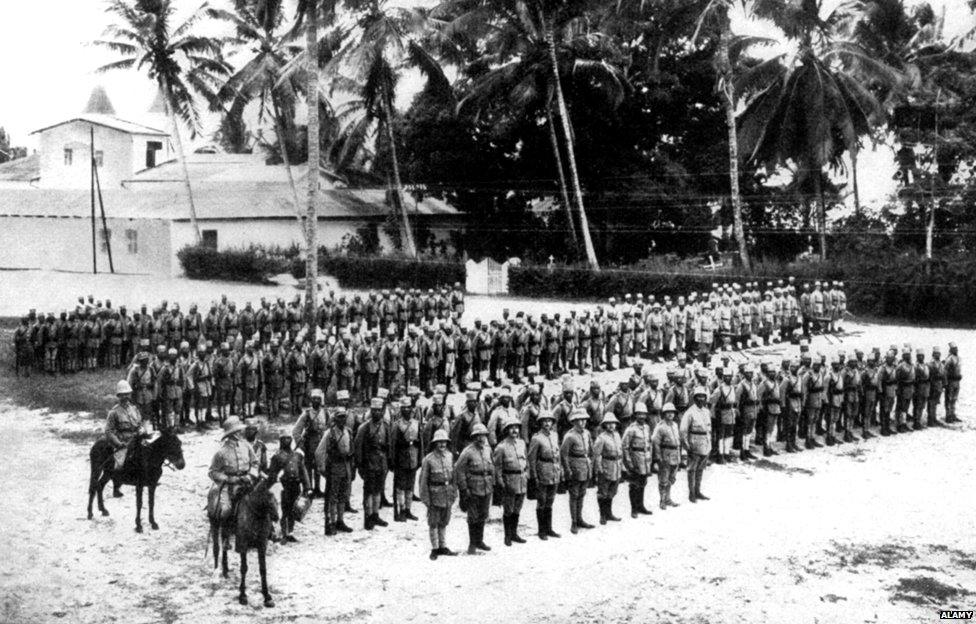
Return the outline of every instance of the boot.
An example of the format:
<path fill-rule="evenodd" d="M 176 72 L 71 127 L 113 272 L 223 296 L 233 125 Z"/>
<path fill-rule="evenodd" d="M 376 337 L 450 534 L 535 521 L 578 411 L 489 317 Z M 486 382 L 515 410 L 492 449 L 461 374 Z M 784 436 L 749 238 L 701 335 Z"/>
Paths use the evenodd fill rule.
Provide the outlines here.
<path fill-rule="evenodd" d="M 405 520 L 409 520 L 416 521 L 420 519 L 417 516 L 413 515 L 409 509 L 401 512 L 401 517 Z"/>
<path fill-rule="evenodd" d="M 552 515 L 553 511 L 551 507 L 545 511 L 545 515 L 546 533 L 549 537 L 556 538 L 560 538 L 561 535 L 553 531 L 552 526 Z"/>
<path fill-rule="evenodd" d="M 373 515 L 364 515 L 364 529 L 368 531 L 372 530 L 374 526 L 373 521 Z"/>
<path fill-rule="evenodd" d="M 667 507 L 665 495 L 662 490 L 659 494 L 659 508 L 662 510 L 666 510 Z M 694 502 L 694 500 L 691 501 Z"/>
<path fill-rule="evenodd" d="M 829 446 L 834 446 L 836 443 L 836 441 L 832 434 L 828 434 L 826 438 L 826 445 Z"/>
<path fill-rule="evenodd" d="M 600 525 L 605 525 L 607 522 L 607 512 L 605 504 L 605 500 L 601 499 L 598 499 L 598 508 L 600 513 L 600 517 L 599 521 Z"/>
<path fill-rule="evenodd" d="M 518 535 L 518 525 L 520 514 L 516 513 L 511 516 L 511 538 L 512 542 L 522 544 L 526 543 L 526 540 L 522 538 Z"/>
<path fill-rule="evenodd" d="M 545 512 L 543 509 L 537 508 L 536 513 L 538 529 L 538 536 L 540 540 L 546 541 L 548 538 L 548 534 L 545 527 Z"/>
<path fill-rule="evenodd" d="M 766 457 L 770 457 L 774 455 L 775 454 L 769 444 L 765 444 L 763 447 L 763 456 Z"/>
<path fill-rule="evenodd" d="M 468 525 L 469 545 L 467 551 L 467 555 L 476 555 L 480 554 L 477 549 L 477 525 L 470 523 Z"/>
<path fill-rule="evenodd" d="M 671 507 L 675 507 L 679 506 L 679 504 L 673 501 L 670 496 L 670 491 L 668 491 L 665 496 L 666 500 L 666 504 Z"/>
<path fill-rule="evenodd" d="M 721 454 L 717 454 L 714 459 L 714 463 L 718 465 L 722 465 L 726 463 L 725 458 L 725 456 Z"/>
<path fill-rule="evenodd" d="M 571 528 L 571 534 L 577 534 L 579 529 L 578 512 L 578 506 L 575 500 L 571 499 L 570 502 Z"/>
<path fill-rule="evenodd" d="M 749 461 L 749 455 L 748 451 L 744 450 L 741 450 L 739 454 L 739 459 L 744 462 Z"/>
<path fill-rule="evenodd" d="M 335 527 L 339 532 L 348 533 L 352 532 L 354 530 L 343 522 L 344 521 L 340 515 L 340 519 L 336 522 Z"/>
<path fill-rule="evenodd" d="M 746 460 L 755 460 L 759 458 L 751 452 L 751 447 L 746 447 L 743 452 L 745 457 L 743 458 Z"/>
<path fill-rule="evenodd" d="M 631 513 L 632 520 L 638 518 L 639 514 L 639 508 L 638 504 L 636 500 L 636 490 L 630 488 L 629 494 Z"/>
<path fill-rule="evenodd" d="M 511 516 L 507 515 L 503 515 L 504 541 L 505 546 L 511 546 L 512 542 L 511 520 Z"/>
<path fill-rule="evenodd" d="M 577 523 L 580 529 L 591 529 L 595 528 L 595 526 L 585 521 L 582 515 L 583 501 L 581 498 L 577 503 Z"/>
<path fill-rule="evenodd" d="M 439 549 L 432 549 L 429 556 L 430 560 L 436 560 L 439 554 Z"/>
<path fill-rule="evenodd" d="M 325 525 L 325 536 L 332 536 L 336 535 L 336 527 L 335 523 L 331 521 L 327 521 Z"/>
<path fill-rule="evenodd" d="M 849 431 L 845 431 L 843 438 L 843 441 L 848 443 L 853 442 L 859 440 Z"/>
<path fill-rule="evenodd" d="M 477 524 L 476 531 L 477 542 L 476 546 L 479 550 L 484 551 L 490 551 L 491 549 L 484 541 L 484 534 L 485 524 L 486 523 L 482 522 Z"/>
<path fill-rule="evenodd" d="M 607 520 L 610 521 L 617 522 L 621 521 L 621 518 L 614 516 L 612 508 L 613 504 L 613 499 L 611 498 L 605 500 Z"/>
<path fill-rule="evenodd" d="M 377 512 L 373 514 L 372 522 L 374 526 L 383 527 L 387 527 L 388 523 L 381 519 Z"/>
<path fill-rule="evenodd" d="M 866 427 L 862 429 L 862 434 L 861 436 L 863 440 L 867 440 L 875 437 L 875 434 L 871 433 Z"/>
<path fill-rule="evenodd" d="M 697 500 L 710 500 L 708 496 L 703 495 L 700 490 L 698 490 L 695 495 Z"/>

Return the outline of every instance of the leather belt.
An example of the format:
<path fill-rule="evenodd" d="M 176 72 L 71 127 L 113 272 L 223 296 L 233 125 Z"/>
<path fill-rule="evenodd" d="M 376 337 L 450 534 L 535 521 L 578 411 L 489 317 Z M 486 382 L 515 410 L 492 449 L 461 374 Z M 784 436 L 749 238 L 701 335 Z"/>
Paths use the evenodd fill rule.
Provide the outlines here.
<path fill-rule="evenodd" d="M 509 475 L 519 475 L 523 474 L 523 470 L 504 470 L 504 474 Z"/>
<path fill-rule="evenodd" d="M 537 461 L 545 463 L 556 463 L 556 460 L 553 458 L 545 458 L 539 457 L 538 456 Z"/>
<path fill-rule="evenodd" d="M 428 485 L 431 486 L 444 486 L 449 484 L 449 481 L 428 481 Z"/>
<path fill-rule="evenodd" d="M 588 456 L 587 454 L 583 453 L 584 454 L 576 453 L 572 453 L 572 452 L 568 455 L 572 458 L 587 458 Z"/>
<path fill-rule="evenodd" d="M 659 446 L 664 449 L 673 450 L 677 450 L 679 447 L 675 445 L 667 444 L 669 445 L 661 444 Z"/>

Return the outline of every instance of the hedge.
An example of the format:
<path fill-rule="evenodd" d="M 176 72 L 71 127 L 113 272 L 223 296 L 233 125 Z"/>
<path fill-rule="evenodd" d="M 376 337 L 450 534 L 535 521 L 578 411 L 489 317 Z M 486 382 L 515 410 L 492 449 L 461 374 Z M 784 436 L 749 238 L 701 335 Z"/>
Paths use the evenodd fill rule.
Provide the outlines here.
<path fill-rule="evenodd" d="M 245 248 L 218 250 L 200 245 L 181 248 L 177 255 L 186 276 L 192 279 L 225 280 L 258 283 L 267 282 L 271 276 L 288 271 L 291 264 L 291 252 L 277 249 L 268 249 L 258 246 L 252 246 Z"/>
<path fill-rule="evenodd" d="M 577 266 L 522 266 L 509 268 L 509 290 L 511 295 L 532 297 L 603 299 L 628 293 L 653 294 L 657 297 L 686 295 L 692 291 L 708 291 L 714 282 L 749 281 L 774 281 L 793 274 L 800 282 L 822 279 L 845 281 L 849 310 L 858 315 L 895 318 L 924 322 L 948 322 L 970 326 L 976 324 L 976 258 L 964 255 L 928 260 L 913 253 L 896 256 L 842 256 L 825 262 L 801 262 L 786 264 L 759 264 L 749 276 L 740 269 L 719 269 L 714 272 L 686 265 L 645 267 L 637 266 L 605 268 L 598 272 Z"/>
<path fill-rule="evenodd" d="M 395 287 L 428 289 L 458 283 L 465 284 L 465 266 L 459 262 L 425 259 L 415 259 L 400 257 L 378 257 L 347 255 L 332 255 L 322 252 L 319 256 L 319 269 L 321 273 L 334 277 L 341 287 L 383 289 Z M 305 272 L 304 261 L 297 259 L 293 263 L 292 273 L 296 278 L 303 279 Z"/>

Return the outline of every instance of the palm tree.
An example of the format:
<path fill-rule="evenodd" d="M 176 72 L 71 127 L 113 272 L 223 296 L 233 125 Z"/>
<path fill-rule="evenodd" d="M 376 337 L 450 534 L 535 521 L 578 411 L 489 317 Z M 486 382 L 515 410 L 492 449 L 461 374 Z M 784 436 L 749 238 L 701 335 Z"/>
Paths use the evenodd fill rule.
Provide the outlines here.
<path fill-rule="evenodd" d="M 718 33 L 718 42 L 715 53 L 714 64 L 717 71 L 717 83 L 716 88 L 720 95 L 726 119 L 728 138 L 730 197 L 733 213 L 733 230 L 739 252 L 740 261 L 746 272 L 751 271 L 751 263 L 744 231 L 742 205 L 739 178 L 739 164 L 740 156 L 737 132 L 736 111 L 737 105 L 731 48 L 733 38 L 729 16 L 730 0 L 712 0 L 701 13 L 693 40 L 697 40 L 701 28 L 707 22 L 714 26 Z M 757 38 L 736 41 L 740 49 L 764 41 Z"/>
<path fill-rule="evenodd" d="M 228 78 L 218 94 L 222 101 L 229 102 L 231 113 L 242 111 L 247 103 L 255 99 L 259 101 L 259 121 L 269 113 L 273 121 L 298 221 L 301 226 L 303 213 L 291 167 L 289 149 L 293 136 L 293 120 L 297 93 L 301 91 L 300 76 L 296 74 L 280 80 L 287 61 L 298 51 L 288 44 L 287 36 L 277 33 L 283 20 L 283 8 L 281 0 L 235 0 L 234 10 L 213 9 L 208 12 L 212 17 L 229 22 L 236 30 L 235 44 L 254 51 L 254 56 Z"/>
<path fill-rule="evenodd" d="M 384 133 L 389 156 L 389 174 L 392 179 L 392 196 L 394 208 L 400 219 L 404 252 L 411 257 L 417 257 L 417 248 L 406 207 L 397 151 L 394 102 L 398 77 L 401 70 L 409 65 L 418 67 L 430 79 L 447 82 L 438 63 L 430 56 L 419 42 L 429 23 L 425 11 L 390 6 L 379 0 L 351 0 L 346 4 L 358 17 L 357 27 L 348 34 L 346 41 L 324 68 L 324 73 L 330 77 L 333 87 L 353 93 L 358 98 L 346 108 L 346 117 L 354 116 L 354 121 L 347 126 L 345 151 L 350 149 L 349 139 L 361 141 L 370 136 L 366 129 L 375 124 L 378 132 Z"/>
<path fill-rule="evenodd" d="M 203 5 L 178 26 L 172 27 L 171 20 L 175 11 L 172 0 L 109 0 L 107 11 L 117 22 L 107 27 L 102 38 L 93 42 L 124 57 L 100 67 L 97 71 L 102 72 L 121 69 L 136 69 L 144 71 L 155 82 L 162 97 L 171 125 L 179 162 L 183 173 L 192 223 L 198 244 L 201 238 L 182 139 L 179 128 L 179 120 L 188 126 L 192 137 L 196 136 L 201 126 L 199 113 L 194 96 L 202 96 L 213 110 L 221 110 L 217 92 L 231 68 L 222 60 L 222 40 L 191 33 L 193 28 L 206 15 L 207 5 Z"/>
<path fill-rule="evenodd" d="M 771 19 L 796 46 L 795 52 L 780 54 L 756 64 L 742 73 L 735 85 L 736 91 L 750 98 L 742 115 L 738 138 L 746 160 L 757 165 L 775 169 L 791 161 L 797 163 L 800 181 L 809 176 L 812 180 L 818 205 L 817 224 L 821 260 L 827 259 L 826 209 L 823 185 L 826 165 L 838 165 L 845 151 L 856 150 L 859 137 L 868 135 L 882 118 L 884 112 L 880 102 L 868 87 L 867 74 L 878 80 L 897 81 L 897 72 L 868 53 L 858 43 L 835 38 L 836 26 L 849 17 L 843 4 L 821 19 L 818 5 L 802 0 L 758 0 L 752 10 L 760 17 Z M 856 64 L 858 75 L 847 70 Z"/>
<path fill-rule="evenodd" d="M 505 97 L 527 112 L 540 111 L 545 114 L 565 205 L 569 203 L 560 148 L 560 140 L 565 149 L 571 187 L 587 261 L 592 268 L 599 269 L 584 204 L 575 151 L 575 141 L 562 81 L 566 75 L 602 89 L 612 104 L 617 106 L 623 98 L 625 79 L 617 67 L 597 53 L 582 57 L 575 48 L 591 48 L 591 52 L 613 52 L 611 42 L 600 30 L 589 28 L 585 5 L 566 6 L 559 0 L 548 7 L 540 0 L 530 6 L 520 0 L 444 0 L 434 13 L 445 17 L 439 35 L 442 41 L 462 41 L 462 47 L 477 51 L 478 62 L 493 67 L 483 75 L 479 76 L 468 99 L 476 106 L 488 105 L 494 97 Z M 574 219 L 570 213 L 568 220 L 575 239 Z M 561 137 L 555 136 L 556 116 Z"/>

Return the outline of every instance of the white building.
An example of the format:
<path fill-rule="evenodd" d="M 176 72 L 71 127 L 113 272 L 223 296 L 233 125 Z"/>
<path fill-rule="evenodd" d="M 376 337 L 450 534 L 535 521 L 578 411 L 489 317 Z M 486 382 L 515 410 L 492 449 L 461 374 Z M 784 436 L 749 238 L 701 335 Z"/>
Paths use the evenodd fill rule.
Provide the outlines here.
<path fill-rule="evenodd" d="M 181 274 L 177 251 L 196 242 L 181 168 L 173 157 L 167 133 L 116 117 L 104 92 L 96 89 L 84 113 L 38 130 L 40 151 L 32 156 L 0 165 L 0 268 L 92 271 L 93 221 L 98 272 L 108 271 L 109 244 L 116 272 L 173 275 Z M 287 247 L 304 244 L 299 216 L 305 205 L 297 206 L 284 166 L 267 165 L 262 154 L 187 154 L 187 161 L 202 243 L 220 249 L 258 245 Z M 393 248 L 382 227 L 392 215 L 387 190 L 338 188 L 327 178 L 320 175 L 321 203 L 318 209 L 318 244 L 333 248 L 365 227 L 378 234 L 383 250 Z M 408 195 L 405 201 L 416 232 L 425 233 L 427 240 L 449 241 L 450 233 L 464 228 L 462 215 L 447 203 L 429 197 L 418 202 Z M 90 157 L 92 133 L 105 214 L 103 226 L 99 204 L 92 208 Z M 300 202 L 304 202 L 307 174 L 306 166 L 292 167 Z"/>

